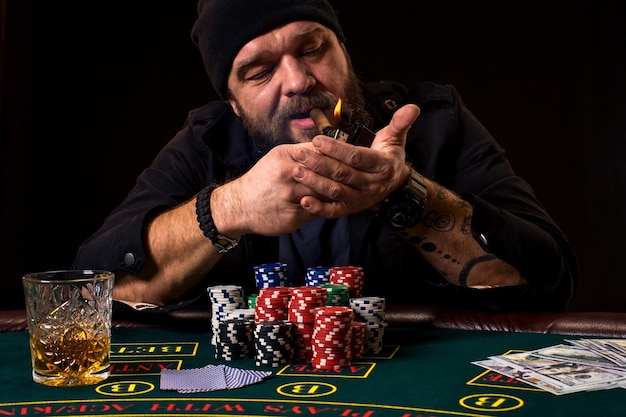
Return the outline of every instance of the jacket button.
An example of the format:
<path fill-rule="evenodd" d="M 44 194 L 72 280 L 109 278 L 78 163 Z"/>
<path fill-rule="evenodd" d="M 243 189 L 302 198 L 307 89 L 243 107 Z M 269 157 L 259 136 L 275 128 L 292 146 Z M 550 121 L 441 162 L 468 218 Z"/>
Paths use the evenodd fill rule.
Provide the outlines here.
<path fill-rule="evenodd" d="M 394 111 L 398 109 L 398 104 L 395 100 L 391 99 L 387 99 L 384 101 L 384 105 L 387 111 Z"/>
<path fill-rule="evenodd" d="M 124 263 L 126 266 L 130 266 L 134 265 L 135 261 L 135 257 L 133 253 L 132 253 L 129 252 L 124 255 Z"/>

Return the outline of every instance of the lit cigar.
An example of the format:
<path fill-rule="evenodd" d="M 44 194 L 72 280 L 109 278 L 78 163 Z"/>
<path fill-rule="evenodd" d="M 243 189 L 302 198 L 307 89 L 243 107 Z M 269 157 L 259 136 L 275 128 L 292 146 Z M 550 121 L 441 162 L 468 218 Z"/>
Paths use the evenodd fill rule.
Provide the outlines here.
<path fill-rule="evenodd" d="M 365 126 L 361 124 L 357 124 L 353 137 L 338 128 L 334 128 L 322 110 L 318 108 L 315 108 L 310 111 L 310 116 L 313 120 L 320 134 L 328 136 L 338 140 L 359 146 L 370 147 L 375 137 L 375 134 Z M 334 111 L 334 116 L 336 120 L 339 120 L 341 115 L 341 99 L 339 99 Z"/>
<path fill-rule="evenodd" d="M 320 134 L 331 136 L 326 133 L 330 130 L 334 130 L 330 122 L 322 110 L 318 108 L 315 108 L 310 111 L 310 116 L 313 120 Z"/>
<path fill-rule="evenodd" d="M 337 128 L 334 128 L 322 110 L 318 108 L 315 108 L 310 111 L 310 116 L 313 120 L 320 134 L 332 137 L 343 142 L 347 142 L 349 139 L 349 135 Z"/>

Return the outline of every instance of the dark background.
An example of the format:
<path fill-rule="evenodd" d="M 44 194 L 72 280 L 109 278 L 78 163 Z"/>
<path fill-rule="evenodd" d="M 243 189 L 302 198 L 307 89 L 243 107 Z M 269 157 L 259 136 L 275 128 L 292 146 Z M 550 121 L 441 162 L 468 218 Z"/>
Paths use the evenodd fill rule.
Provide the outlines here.
<path fill-rule="evenodd" d="M 530 182 L 548 210 L 568 235 L 577 253 L 581 271 L 580 290 L 572 306 L 572 310 L 626 311 L 626 278 L 622 261 L 626 258 L 624 208 L 626 173 L 626 20 L 622 1 L 527 1 L 523 2 L 430 0 L 426 1 L 389 0 L 372 5 L 360 1 L 335 1 L 357 71 L 366 80 L 393 79 L 407 83 L 424 80 L 455 84 L 469 107 L 505 147 L 516 171 Z M 195 0 L 142 0 L 74 1 L 0 0 L 0 199 L 0 309 L 22 306 L 21 274 L 69 267 L 77 246 L 95 230 L 107 214 L 133 185 L 136 177 L 183 123 L 188 110 L 214 97 L 189 32 L 196 15 Z"/>

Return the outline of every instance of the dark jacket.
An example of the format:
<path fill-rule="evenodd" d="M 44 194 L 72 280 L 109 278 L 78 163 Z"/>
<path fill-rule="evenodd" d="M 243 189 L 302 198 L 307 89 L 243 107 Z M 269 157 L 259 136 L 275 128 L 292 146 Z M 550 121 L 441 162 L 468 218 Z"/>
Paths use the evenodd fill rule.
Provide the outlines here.
<path fill-rule="evenodd" d="M 248 291 L 254 291 L 253 266 L 268 262 L 285 261 L 294 285 L 301 285 L 307 266 L 359 265 L 365 267 L 365 294 L 383 296 L 391 303 L 442 303 L 458 306 L 479 306 L 519 309 L 562 310 L 569 303 L 577 285 L 577 267 L 573 252 L 566 238 L 537 199 L 531 187 L 513 171 L 503 149 L 463 104 L 457 92 L 452 86 L 422 83 L 408 89 L 391 81 L 366 85 L 366 97 L 378 129 L 386 124 L 397 107 L 408 102 L 419 105 L 421 114 L 409 132 L 406 148 L 407 158 L 418 172 L 457 193 L 473 205 L 472 231 L 476 236 L 483 234 L 487 240 L 487 250 L 513 265 L 528 279 L 529 285 L 480 291 L 449 285 L 396 234 L 378 222 L 372 212 L 364 212 L 334 220 L 316 219 L 292 234 L 276 238 L 251 235 L 244 236 L 239 246 L 222 258 L 196 292 L 201 293 L 211 283 L 239 283 Z M 150 166 L 139 177 L 135 186 L 124 200 L 107 218 L 101 228 L 79 248 L 73 267 L 128 271 L 137 275 L 145 261 L 143 237 L 146 223 L 160 212 L 190 199 L 202 188 L 215 181 L 221 182 L 237 176 L 248 170 L 260 156 L 229 106 L 223 102 L 213 102 L 190 112 L 183 128 L 161 151 Z"/>

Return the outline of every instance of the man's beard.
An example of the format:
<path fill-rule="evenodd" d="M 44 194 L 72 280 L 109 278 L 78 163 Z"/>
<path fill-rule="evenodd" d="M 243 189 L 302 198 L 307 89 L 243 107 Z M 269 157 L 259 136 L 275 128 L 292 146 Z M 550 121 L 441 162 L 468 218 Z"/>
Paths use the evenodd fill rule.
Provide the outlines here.
<path fill-rule="evenodd" d="M 339 128 L 347 132 L 352 133 L 357 124 L 371 126 L 372 119 L 365 107 L 365 101 L 361 86 L 354 72 L 350 70 L 350 74 L 345 86 L 345 97 L 336 97 L 328 92 L 312 92 L 295 97 L 286 105 L 276 110 L 269 119 L 260 118 L 248 113 L 237 103 L 240 118 L 249 135 L 261 153 L 265 153 L 275 146 L 280 144 L 296 142 L 295 138 L 288 137 L 285 124 L 289 121 L 289 117 L 304 108 L 316 108 L 333 109 L 336 105 L 339 98 L 342 100 L 341 114 Z M 315 128 L 311 128 L 303 132 L 310 140 L 320 132 Z"/>

